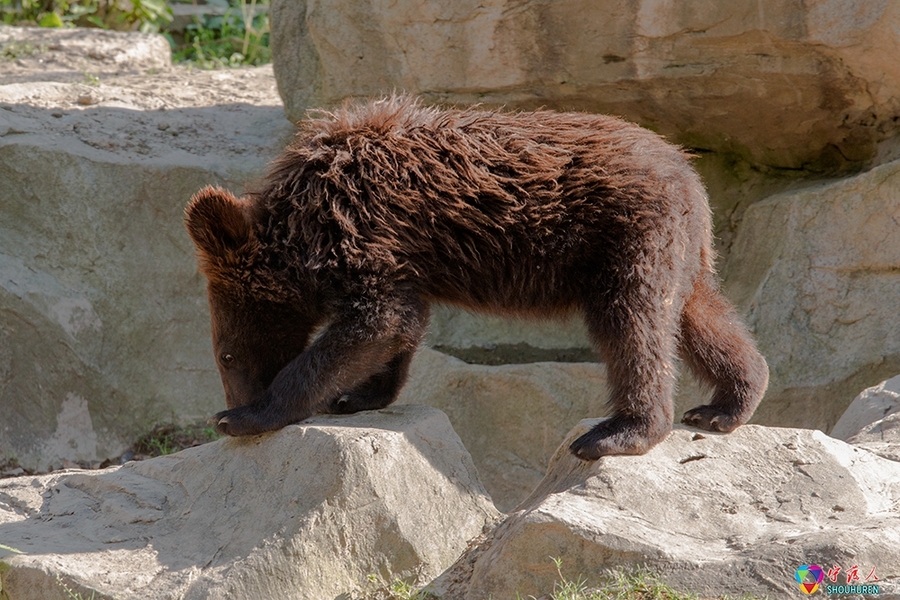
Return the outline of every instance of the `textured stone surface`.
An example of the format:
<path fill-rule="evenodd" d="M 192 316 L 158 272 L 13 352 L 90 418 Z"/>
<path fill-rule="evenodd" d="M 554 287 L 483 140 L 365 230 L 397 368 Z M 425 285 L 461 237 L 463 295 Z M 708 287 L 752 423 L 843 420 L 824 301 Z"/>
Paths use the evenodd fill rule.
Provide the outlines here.
<path fill-rule="evenodd" d="M 583 418 L 608 415 L 605 403 L 608 393 L 605 368 L 597 363 L 537 363 L 522 365 L 491 366 L 468 364 L 430 349 L 422 347 L 412 362 L 409 382 L 400 394 L 399 403 L 424 403 L 444 411 L 472 456 L 482 481 L 499 509 L 510 510 L 527 496 L 543 477 L 548 461 L 567 432 Z"/>
<path fill-rule="evenodd" d="M 724 271 L 727 292 L 746 313 L 770 368 L 770 387 L 754 419 L 761 424 L 812 427 L 830 431 L 858 391 L 900 372 L 900 328 L 896 327 L 900 292 L 900 201 L 900 160 L 848 179 L 773 196 L 748 208 Z"/>
<path fill-rule="evenodd" d="M 867 450 L 887 459 L 900 462 L 900 412 L 894 412 L 865 427 L 859 432 L 849 438 L 848 442 L 856 446 Z"/>
<path fill-rule="evenodd" d="M 166 69 L 152 76 L 127 74 L 146 65 L 121 63 L 123 75 L 101 74 L 96 84 L 66 83 L 57 71 L 40 72 L 57 81 L 9 82 L 17 75 L 0 62 L 0 412 L 0 460 L 14 458 L 26 469 L 57 467 L 64 461 L 91 461 L 119 455 L 131 441 L 157 423 L 205 418 L 222 407 L 222 389 L 211 354 L 204 282 L 196 272 L 193 247 L 182 225 L 183 208 L 191 194 L 207 183 L 218 182 L 239 191 L 245 181 L 260 174 L 265 160 L 278 150 L 292 128 L 285 122 L 270 68 L 210 72 Z M 34 44 L 53 46 L 54 34 L 65 47 L 70 32 L 32 31 Z M 145 36 L 116 34 L 114 39 L 140 46 Z M 98 48 L 117 56 L 112 50 L 98 42 Z"/>
<path fill-rule="evenodd" d="M 753 164 L 792 168 L 839 169 L 876 161 L 880 143 L 898 133 L 894 117 L 900 104 L 900 63 L 896 60 L 900 4 L 886 0 L 819 0 L 812 2 L 757 0 L 674 2 L 670 0 L 573 0 L 562 2 L 491 0 L 423 3 L 411 0 L 359 4 L 345 0 L 274 0 L 272 6 L 272 46 L 279 86 L 290 119 L 299 120 L 307 108 L 335 103 L 346 97 L 380 95 L 399 88 L 437 101 L 500 104 L 516 108 L 541 106 L 618 114 L 650 126 L 689 146 L 737 155 Z"/>
<path fill-rule="evenodd" d="M 426 343 L 438 350 L 474 363 L 485 364 L 509 364 L 546 361 L 575 362 L 596 360 L 596 355 L 589 341 L 582 318 L 577 316 L 566 319 L 542 321 L 508 318 L 472 313 L 453 307 L 435 306 L 433 310 Z"/>
<path fill-rule="evenodd" d="M 406 406 L 344 417 L 323 417 L 267 435 L 243 439 L 225 439 L 170 455 L 100 472 L 67 473 L 0 481 L 0 575 L 4 597 L 13 600 L 62 600 L 67 597 L 56 576 L 85 598 L 134 600 L 256 598 L 295 600 L 333 598 L 371 586 L 370 574 L 383 586 L 396 576 L 426 582 L 450 565 L 472 539 L 498 516 L 477 478 L 471 459 L 442 412 L 423 406 Z"/>
<path fill-rule="evenodd" d="M 562 557 L 564 574 L 574 579 L 578 573 L 595 582 L 607 569 L 643 565 L 660 572 L 664 580 L 677 589 L 694 591 L 703 597 L 751 593 L 776 598 L 800 597 L 793 571 L 803 563 L 842 567 L 841 584 L 848 569 L 857 564 L 862 579 L 875 567 L 883 598 L 900 595 L 900 465 L 815 431 L 745 425 L 728 436 L 677 428 L 668 439 L 641 457 L 605 457 L 594 463 L 582 463 L 568 453 L 566 444 L 596 421 L 585 421 L 570 434 L 549 466 L 547 477 L 533 495 L 433 585 L 451 598 L 466 599 L 525 597 L 550 592 L 558 575 L 549 557 Z"/>
<path fill-rule="evenodd" d="M 171 50 L 168 41 L 161 35 L 131 33 L 93 29 L 55 29 L 31 27 L 16 27 L 0 25 L 0 85 L 35 81 L 78 82 L 88 82 L 94 78 L 130 74 L 140 74 L 151 73 L 171 67 Z"/>

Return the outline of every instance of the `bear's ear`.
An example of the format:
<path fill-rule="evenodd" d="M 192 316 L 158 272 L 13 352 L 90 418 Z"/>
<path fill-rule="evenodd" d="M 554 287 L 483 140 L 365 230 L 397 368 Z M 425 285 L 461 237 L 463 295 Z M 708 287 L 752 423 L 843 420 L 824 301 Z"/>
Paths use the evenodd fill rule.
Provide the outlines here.
<path fill-rule="evenodd" d="M 241 201 L 226 190 L 208 185 L 193 196 L 185 211 L 185 222 L 190 236 L 201 253 L 207 260 L 226 259 L 236 251 L 243 247 L 252 239 L 252 225 L 248 219 Z"/>

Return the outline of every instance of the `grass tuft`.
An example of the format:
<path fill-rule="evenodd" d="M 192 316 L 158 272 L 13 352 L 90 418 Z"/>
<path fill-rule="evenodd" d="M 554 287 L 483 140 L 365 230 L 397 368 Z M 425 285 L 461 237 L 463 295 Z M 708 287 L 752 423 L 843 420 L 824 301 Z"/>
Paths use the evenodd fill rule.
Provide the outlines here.
<path fill-rule="evenodd" d="M 59 574 L 56 574 L 56 578 L 57 584 L 66 594 L 67 598 L 71 600 L 94 600 L 95 596 L 95 592 L 92 592 L 90 597 L 86 599 L 82 594 L 74 591 L 65 583 Z"/>
<path fill-rule="evenodd" d="M 658 575 L 644 568 L 625 569 L 621 568 L 610 571 L 597 586 L 590 586 L 581 574 L 574 580 L 566 577 L 562 571 L 562 559 L 552 558 L 559 577 L 551 594 L 538 597 L 528 596 L 529 600 L 738 600 L 725 595 L 714 598 L 704 598 L 692 593 L 679 592 L 661 581 Z M 766 599 L 745 594 L 740 600 L 764 600 Z M 516 600 L 523 600 L 520 595 Z"/>
<path fill-rule="evenodd" d="M 217 440 L 223 436 L 212 427 L 199 425 L 183 427 L 172 424 L 166 424 L 158 426 L 138 439 L 131 448 L 136 458 L 141 459 L 172 454 L 181 450 Z"/>

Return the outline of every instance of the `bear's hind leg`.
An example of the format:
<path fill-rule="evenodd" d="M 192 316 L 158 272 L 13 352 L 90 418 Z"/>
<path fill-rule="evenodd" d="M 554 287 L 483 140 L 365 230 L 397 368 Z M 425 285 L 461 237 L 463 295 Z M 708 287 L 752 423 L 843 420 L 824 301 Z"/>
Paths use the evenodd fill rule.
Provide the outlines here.
<path fill-rule="evenodd" d="M 667 304 L 651 296 L 653 290 L 646 290 L 646 296 L 629 303 L 624 297 L 615 299 L 605 305 L 591 305 L 585 316 L 589 332 L 607 365 L 608 379 L 611 387 L 610 404 L 614 410 L 612 417 L 603 421 L 573 442 L 569 448 L 577 457 L 586 460 L 594 460 L 607 455 L 629 455 L 642 454 L 666 437 L 671 430 L 673 419 L 673 398 L 676 375 L 674 361 L 676 350 L 675 338 L 677 313 L 672 301 Z"/>
<path fill-rule="evenodd" d="M 365 410 L 375 410 L 383 408 L 394 402 L 407 377 L 414 350 L 410 350 L 399 353 L 387 363 L 385 370 L 373 375 L 367 380 L 349 392 L 332 400 L 327 411 L 332 414 L 350 414 Z"/>
<path fill-rule="evenodd" d="M 686 411 L 681 423 L 710 431 L 729 432 L 749 420 L 763 396 L 768 383 L 768 367 L 733 306 L 722 296 L 715 285 L 704 278 L 699 278 L 682 314 L 680 352 L 683 359 L 701 380 L 714 387 L 715 391 L 710 403 Z"/>

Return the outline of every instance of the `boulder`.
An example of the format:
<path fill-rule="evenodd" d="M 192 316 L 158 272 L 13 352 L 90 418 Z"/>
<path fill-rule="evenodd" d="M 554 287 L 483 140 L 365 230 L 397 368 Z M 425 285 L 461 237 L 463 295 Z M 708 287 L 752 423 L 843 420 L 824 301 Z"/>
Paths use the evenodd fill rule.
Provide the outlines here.
<path fill-rule="evenodd" d="M 877 583 L 884 597 L 900 597 L 900 465 L 816 431 L 747 425 L 725 436 L 680 427 L 645 456 L 605 457 L 594 463 L 584 463 L 569 455 L 567 444 L 597 421 L 588 419 L 572 431 L 551 462 L 545 479 L 533 494 L 431 586 L 446 598 L 466 599 L 526 597 L 552 591 L 558 574 L 550 557 L 561 557 L 563 574 L 573 579 L 580 575 L 596 583 L 608 569 L 644 566 L 661 573 L 661 579 L 676 589 L 695 592 L 702 597 L 751 594 L 780 598 L 800 596 L 794 572 L 800 565 L 818 564 L 826 570 L 841 568 L 834 584 L 846 585 L 846 575 L 856 565 L 861 583 Z"/>
<path fill-rule="evenodd" d="M 897 136 L 900 101 L 900 64 L 896 59 L 900 5 L 886 0 L 821 0 L 813 3 L 772 0 L 705 1 L 686 3 L 657 0 L 575 0 L 567 2 L 510 2 L 503 0 L 422 3 L 415 0 L 362 4 L 344 0 L 273 0 L 271 37 L 276 76 L 289 119 L 299 120 L 307 108 L 334 104 L 347 97 L 380 95 L 399 88 L 434 101 L 469 104 L 475 102 L 519 108 L 545 107 L 617 114 L 651 127 L 690 147 L 725 153 L 762 166 L 812 170 L 854 169 L 878 159 L 879 147 Z"/>
<path fill-rule="evenodd" d="M 69 461 L 90 462 L 120 455 L 136 438 L 160 422 L 190 422 L 221 410 L 223 393 L 212 355 L 203 278 L 197 274 L 193 246 L 182 224 L 183 209 L 192 193 L 208 183 L 218 183 L 240 191 L 245 181 L 261 174 L 264 162 L 278 151 L 293 129 L 283 118 L 270 66 L 211 72 L 165 67 L 159 47 L 164 38 L 124 33 L 3 29 L 0 34 L 5 49 L 11 39 L 31 53 L 10 63 L 52 65 L 45 70 L 6 69 L 10 62 L 0 59 L 0 288 L 0 464 L 11 458 L 27 469 L 45 470 Z M 76 40 L 86 56 L 66 62 L 62 58 Z M 81 71 L 85 65 L 107 65 L 95 55 L 109 58 L 110 71 Z M 149 58 L 137 50 L 152 48 Z"/>
<path fill-rule="evenodd" d="M 608 415 L 606 400 L 608 393 L 605 367 L 596 363 L 541 363 L 495 366 L 469 364 L 427 348 L 421 348 L 412 362 L 409 381 L 402 391 L 398 403 L 424 403 L 444 411 L 473 458 L 481 479 L 496 505 L 502 511 L 510 510 L 525 498 L 542 479 L 548 462 L 565 434 L 583 418 Z"/>
<path fill-rule="evenodd" d="M 424 583 L 448 567 L 475 537 L 499 515 L 478 481 L 471 459 L 442 412 L 423 406 L 404 406 L 356 415 L 323 417 L 267 435 L 241 439 L 224 439 L 175 454 L 98 472 L 69 472 L 37 477 L 23 477 L 0 481 L 0 595 L 11 600 L 62 600 L 68 597 L 63 585 L 85 598 L 131 600 L 257 598 L 294 600 L 345 597 L 400 578 Z"/>
<path fill-rule="evenodd" d="M 900 375 L 863 391 L 851 404 L 832 430 L 831 435 L 836 438 L 866 449 L 883 457 L 900 462 Z"/>
<path fill-rule="evenodd" d="M 847 441 L 854 445 L 865 449 L 887 459 L 900 462 L 900 412 L 895 412 L 865 427 L 858 433 L 850 437 Z"/>
<path fill-rule="evenodd" d="M 900 412 L 900 375 L 899 375 L 862 391 L 853 401 L 837 422 L 831 432 L 831 436 L 846 441 L 864 430 L 871 425 L 893 414 Z"/>
<path fill-rule="evenodd" d="M 892 325 L 897 322 L 897 300 L 900 296 L 900 236 L 896 235 L 900 216 L 900 161 L 894 161 L 856 176 L 772 196 L 747 209 L 723 271 L 727 292 L 745 313 L 771 370 L 769 389 L 756 414 L 755 422 L 771 425 L 813 427 L 829 432 L 858 391 L 900 372 L 900 328 Z"/>

